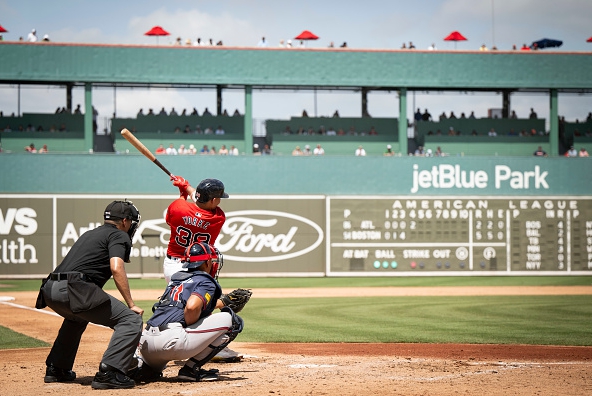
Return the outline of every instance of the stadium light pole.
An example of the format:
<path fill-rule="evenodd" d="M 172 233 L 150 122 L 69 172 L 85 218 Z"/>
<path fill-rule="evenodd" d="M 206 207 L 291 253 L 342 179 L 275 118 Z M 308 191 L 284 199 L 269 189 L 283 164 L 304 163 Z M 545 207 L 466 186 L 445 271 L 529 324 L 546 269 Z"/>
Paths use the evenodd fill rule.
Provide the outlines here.
<path fill-rule="evenodd" d="M 491 0 L 491 9 L 492 27 L 492 47 L 495 46 L 495 37 L 494 18 L 494 0 Z"/>

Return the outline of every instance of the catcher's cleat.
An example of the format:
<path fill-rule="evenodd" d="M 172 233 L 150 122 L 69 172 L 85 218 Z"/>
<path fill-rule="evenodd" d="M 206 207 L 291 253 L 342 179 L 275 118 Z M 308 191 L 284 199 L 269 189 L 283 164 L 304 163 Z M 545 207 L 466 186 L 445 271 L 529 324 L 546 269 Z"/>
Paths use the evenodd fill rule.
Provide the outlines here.
<path fill-rule="evenodd" d="M 52 365 L 48 365 L 46 369 L 46 374 L 44 378 L 44 383 L 63 382 L 70 382 L 76 380 L 76 375 L 75 371 L 58 368 Z"/>
<path fill-rule="evenodd" d="M 226 347 L 213 357 L 212 356 L 211 362 L 228 363 L 232 363 L 241 361 L 243 356 L 240 354 Z"/>
<path fill-rule="evenodd" d="M 207 370 L 199 368 L 195 365 L 193 369 L 185 365 L 178 371 L 178 379 L 184 381 L 200 382 L 203 381 L 215 381 L 219 379 L 218 375 L 219 371 L 216 369 Z"/>
<path fill-rule="evenodd" d="M 101 362 L 99 370 L 96 374 L 90 386 L 94 389 L 127 389 L 135 387 L 135 381 L 126 375 L 117 370 L 110 367 Z"/>

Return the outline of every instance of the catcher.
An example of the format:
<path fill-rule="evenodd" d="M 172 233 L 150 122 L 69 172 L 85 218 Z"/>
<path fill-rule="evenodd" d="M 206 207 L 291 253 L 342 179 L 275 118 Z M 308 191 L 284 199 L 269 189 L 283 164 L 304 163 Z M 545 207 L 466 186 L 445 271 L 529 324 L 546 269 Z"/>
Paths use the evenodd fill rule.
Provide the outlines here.
<path fill-rule="evenodd" d="M 212 246 L 201 242 L 195 242 L 188 247 L 185 254 L 183 267 L 187 270 L 175 273 L 160 299 L 153 307 L 154 314 L 148 321 L 139 343 L 138 354 L 138 370 L 134 375 L 135 381 L 144 382 L 161 378 L 163 370 L 169 361 L 178 360 L 187 360 L 178 373 L 178 379 L 184 381 L 210 381 L 218 379 L 218 369 L 205 370 L 201 367 L 230 343 L 243 330 L 243 321 L 235 312 L 240 312 L 251 296 L 250 290 L 234 291 L 223 297 L 221 287 L 217 281 L 218 275 L 223 266 L 223 258 L 220 252 Z M 215 308 L 220 308 L 221 312 L 213 314 Z"/>

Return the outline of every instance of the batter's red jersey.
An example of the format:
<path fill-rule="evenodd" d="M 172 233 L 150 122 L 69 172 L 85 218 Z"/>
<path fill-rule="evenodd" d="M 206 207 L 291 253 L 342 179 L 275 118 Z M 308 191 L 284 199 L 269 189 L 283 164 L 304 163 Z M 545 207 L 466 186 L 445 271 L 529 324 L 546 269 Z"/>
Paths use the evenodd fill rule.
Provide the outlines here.
<path fill-rule="evenodd" d="M 183 257 L 188 246 L 192 243 L 198 241 L 214 245 L 217 238 L 225 221 L 225 214 L 221 208 L 217 207 L 214 212 L 207 210 L 201 209 L 193 202 L 180 198 L 171 203 L 168 208 L 165 219 L 171 230 L 171 234 L 167 251 L 167 255 L 178 258 Z"/>

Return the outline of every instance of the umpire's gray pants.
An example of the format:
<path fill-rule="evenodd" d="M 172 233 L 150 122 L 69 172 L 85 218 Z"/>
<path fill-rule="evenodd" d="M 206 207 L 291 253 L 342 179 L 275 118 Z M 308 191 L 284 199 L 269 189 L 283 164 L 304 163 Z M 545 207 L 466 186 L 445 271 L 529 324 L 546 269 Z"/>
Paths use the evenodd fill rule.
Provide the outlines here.
<path fill-rule="evenodd" d="M 77 313 L 73 313 L 70 308 L 66 280 L 57 281 L 49 280 L 44 287 L 44 294 L 47 305 L 60 315 L 65 318 L 59 331 L 58 335 L 46 360 L 47 365 L 52 364 L 57 367 L 68 370 L 72 369 L 81 338 L 89 322 L 109 327 L 114 330 L 112 337 L 101 361 L 106 364 L 125 373 L 131 368 L 133 355 L 137 348 L 142 329 L 142 317 L 131 310 L 119 300 L 111 296 L 109 301 L 87 311 Z"/>

